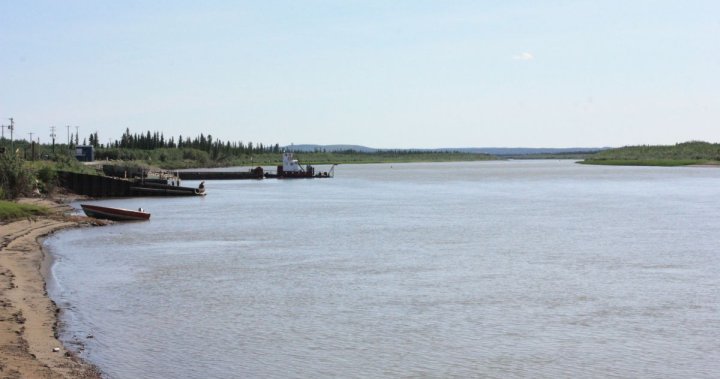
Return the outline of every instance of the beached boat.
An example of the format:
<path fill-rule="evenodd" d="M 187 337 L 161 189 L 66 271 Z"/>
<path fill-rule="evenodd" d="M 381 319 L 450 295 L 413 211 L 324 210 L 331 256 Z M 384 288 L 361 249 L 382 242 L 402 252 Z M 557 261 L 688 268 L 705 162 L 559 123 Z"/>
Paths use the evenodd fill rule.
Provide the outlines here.
<path fill-rule="evenodd" d="M 120 208 L 115 208 L 86 204 L 80 204 L 83 210 L 87 216 L 100 219 L 106 219 L 116 221 L 136 221 L 147 220 L 150 218 L 150 214 L 140 209 L 136 211 Z"/>

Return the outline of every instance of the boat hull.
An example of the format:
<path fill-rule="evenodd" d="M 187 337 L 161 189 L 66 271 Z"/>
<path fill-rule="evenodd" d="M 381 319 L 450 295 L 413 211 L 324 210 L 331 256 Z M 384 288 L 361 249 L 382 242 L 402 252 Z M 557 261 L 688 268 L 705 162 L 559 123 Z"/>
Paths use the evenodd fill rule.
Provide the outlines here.
<path fill-rule="evenodd" d="M 80 204 L 83 210 L 87 216 L 100 219 L 104 219 L 116 221 L 142 221 L 150 219 L 150 213 L 140 211 L 136 211 L 120 208 L 105 207 L 87 204 Z"/>

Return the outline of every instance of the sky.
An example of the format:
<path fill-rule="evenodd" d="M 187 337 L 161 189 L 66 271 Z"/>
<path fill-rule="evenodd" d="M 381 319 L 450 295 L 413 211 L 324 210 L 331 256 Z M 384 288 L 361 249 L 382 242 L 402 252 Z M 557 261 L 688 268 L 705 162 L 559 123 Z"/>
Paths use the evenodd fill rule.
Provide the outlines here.
<path fill-rule="evenodd" d="M 692 140 L 720 142 L 720 1 L 609 0 L 605 1 L 379 0 L 146 1 L 74 0 L 22 1 L 0 0 L 0 122 L 5 126 L 14 117 L 16 138 L 50 140 L 50 128 L 55 125 L 60 141 L 78 129 L 81 139 L 96 131 L 101 143 L 120 138 L 127 127 L 133 132 L 159 131 L 166 137 L 212 135 L 215 139 L 271 144 L 354 144 L 380 148 L 498 147 L 612 147 L 643 144 L 672 144 Z"/>

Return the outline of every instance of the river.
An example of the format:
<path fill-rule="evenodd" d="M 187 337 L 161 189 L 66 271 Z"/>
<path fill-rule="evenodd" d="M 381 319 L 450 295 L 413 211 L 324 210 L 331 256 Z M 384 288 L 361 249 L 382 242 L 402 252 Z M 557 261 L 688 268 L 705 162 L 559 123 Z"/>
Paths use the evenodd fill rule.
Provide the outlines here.
<path fill-rule="evenodd" d="M 585 166 L 565 160 L 359 165 L 340 165 L 333 179 L 208 181 L 205 198 L 140 198 L 97 201 L 103 205 L 144 209 L 152 213 L 151 221 L 63 231 L 47 239 L 45 245 L 54 258 L 47 290 L 62 310 L 62 339 L 111 378 L 246 378 L 547 377 L 718 377 L 720 368 L 720 169 Z"/>

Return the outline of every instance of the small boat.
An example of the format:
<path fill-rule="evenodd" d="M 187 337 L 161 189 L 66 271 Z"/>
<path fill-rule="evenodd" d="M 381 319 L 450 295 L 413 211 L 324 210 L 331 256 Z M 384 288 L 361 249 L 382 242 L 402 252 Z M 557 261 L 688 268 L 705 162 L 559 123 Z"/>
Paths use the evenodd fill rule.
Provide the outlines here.
<path fill-rule="evenodd" d="M 148 220 L 152 216 L 141 208 L 137 211 L 120 208 L 115 208 L 86 204 L 80 204 L 83 210 L 87 216 L 100 219 L 104 219 L 116 221 L 135 221 Z"/>

